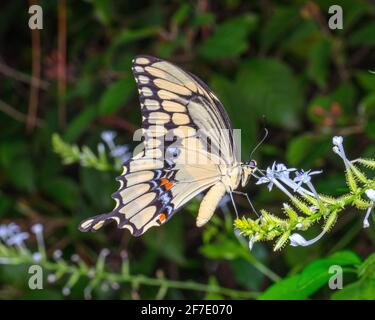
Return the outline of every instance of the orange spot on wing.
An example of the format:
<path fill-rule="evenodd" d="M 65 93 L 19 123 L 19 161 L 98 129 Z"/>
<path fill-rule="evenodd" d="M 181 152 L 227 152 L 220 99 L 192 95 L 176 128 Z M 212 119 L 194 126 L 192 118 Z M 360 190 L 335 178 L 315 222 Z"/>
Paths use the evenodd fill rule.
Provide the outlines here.
<path fill-rule="evenodd" d="M 163 213 L 162 212 L 159 216 L 159 218 L 160 222 L 164 222 L 166 219 L 166 215 Z"/>
<path fill-rule="evenodd" d="M 167 190 L 171 189 L 172 185 L 173 187 L 173 182 L 170 181 L 166 178 L 161 178 L 161 185 L 164 186 L 165 189 Z"/>
<path fill-rule="evenodd" d="M 173 186 L 173 182 L 169 182 L 165 185 L 165 189 L 168 190 Z"/>

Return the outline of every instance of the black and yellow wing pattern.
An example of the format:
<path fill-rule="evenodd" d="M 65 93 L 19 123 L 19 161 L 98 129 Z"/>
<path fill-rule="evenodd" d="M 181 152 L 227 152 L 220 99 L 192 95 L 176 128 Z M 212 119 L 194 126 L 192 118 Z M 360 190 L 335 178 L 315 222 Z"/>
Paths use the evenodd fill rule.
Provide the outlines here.
<path fill-rule="evenodd" d="M 115 221 L 119 228 L 127 228 L 135 236 L 141 235 L 151 227 L 160 225 L 168 221 L 175 212 L 191 199 L 203 191 L 220 183 L 220 193 L 225 191 L 221 182 L 224 168 L 237 162 L 235 146 L 232 137 L 233 131 L 228 117 L 220 101 L 200 79 L 169 62 L 151 56 L 137 56 L 133 61 L 133 71 L 138 87 L 142 118 L 143 149 L 123 165 L 123 172 L 117 179 L 121 186 L 112 196 L 117 204 L 112 212 L 85 219 L 80 225 L 80 231 L 96 231 L 109 221 Z M 223 136 L 223 132 L 229 133 Z"/>

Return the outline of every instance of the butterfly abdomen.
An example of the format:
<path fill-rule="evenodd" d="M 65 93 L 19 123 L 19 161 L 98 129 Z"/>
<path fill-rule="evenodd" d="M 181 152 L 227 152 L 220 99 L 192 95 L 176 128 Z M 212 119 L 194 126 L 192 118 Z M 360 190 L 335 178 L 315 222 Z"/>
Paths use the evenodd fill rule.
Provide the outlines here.
<path fill-rule="evenodd" d="M 221 182 L 220 182 L 211 187 L 210 189 L 204 197 L 201 203 L 198 214 L 196 222 L 196 225 L 199 227 L 203 226 L 204 224 L 208 222 L 214 213 L 215 210 L 220 201 L 225 194 L 226 193 L 226 189 L 225 185 Z"/>

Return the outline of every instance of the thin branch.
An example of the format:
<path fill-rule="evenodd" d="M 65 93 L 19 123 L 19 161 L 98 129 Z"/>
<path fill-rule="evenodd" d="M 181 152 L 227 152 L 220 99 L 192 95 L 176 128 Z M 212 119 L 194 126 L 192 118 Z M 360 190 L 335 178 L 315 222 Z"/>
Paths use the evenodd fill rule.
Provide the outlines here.
<path fill-rule="evenodd" d="M 2 112 L 6 114 L 17 121 L 24 123 L 26 123 L 27 119 L 27 116 L 24 114 L 20 112 L 5 102 L 1 100 L 0 101 L 0 112 Z M 37 118 L 35 120 L 35 126 L 40 127 L 44 126 L 43 125 L 43 121 L 41 119 Z"/>
<path fill-rule="evenodd" d="M 189 290 L 208 293 L 214 293 L 224 295 L 228 297 L 240 299 L 251 299 L 255 298 L 260 294 L 257 292 L 245 291 L 222 287 L 218 285 L 205 284 L 196 282 L 190 280 L 186 281 L 172 280 L 162 277 L 149 277 L 139 274 L 132 274 L 124 271 L 120 273 L 104 270 L 104 260 L 100 260 L 100 255 L 96 265 L 93 269 L 82 260 L 78 265 L 70 263 L 64 260 L 60 259 L 56 261 L 44 258 L 37 263 L 54 275 L 59 275 L 58 278 L 66 277 L 71 279 L 74 275 L 75 280 L 71 287 L 80 279 L 89 278 L 90 268 L 94 271 L 94 278 L 91 278 L 91 284 L 94 280 L 97 285 L 104 282 L 130 284 L 133 288 L 137 288 L 141 285 L 163 288 L 166 290 L 172 288 L 182 290 Z M 7 265 L 23 265 L 34 264 L 33 254 L 28 250 L 23 253 L 0 243 L 1 258 L 5 261 Z"/>
<path fill-rule="evenodd" d="M 99 122 L 103 124 L 114 128 L 123 129 L 129 132 L 130 133 L 134 133 L 138 128 L 138 127 L 127 121 L 125 119 L 113 116 L 107 116 L 109 117 L 105 117 L 98 119 Z"/>
<path fill-rule="evenodd" d="M 31 30 L 32 50 L 32 74 L 30 91 L 29 102 L 28 114 L 26 123 L 26 127 L 27 131 L 32 132 L 36 124 L 36 120 L 38 108 L 39 96 L 39 87 L 41 70 L 40 57 L 41 59 L 40 36 L 40 30 L 36 29 Z M 34 0 L 30 0 L 30 4 L 35 4 L 38 2 Z"/>
<path fill-rule="evenodd" d="M 66 43 L 66 4 L 65 0 L 59 0 L 58 3 L 58 105 L 59 123 L 61 127 L 64 127 L 66 123 L 66 104 L 65 100 L 66 94 L 66 50 L 67 52 Z"/>
<path fill-rule="evenodd" d="M 27 84 L 31 84 L 33 81 L 34 85 L 35 85 L 44 90 L 47 90 L 50 84 L 46 81 L 38 78 L 34 78 L 31 76 L 27 74 L 10 67 L 2 62 L 1 63 L 1 58 L 0 61 L 0 73 L 6 76 L 14 79 L 18 81 L 23 82 Z"/>

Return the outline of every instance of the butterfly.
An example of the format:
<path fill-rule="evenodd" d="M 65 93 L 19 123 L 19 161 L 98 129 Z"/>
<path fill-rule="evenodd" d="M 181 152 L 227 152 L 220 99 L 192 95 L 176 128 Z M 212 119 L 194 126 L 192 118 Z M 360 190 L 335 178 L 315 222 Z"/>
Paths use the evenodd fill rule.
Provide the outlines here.
<path fill-rule="evenodd" d="M 238 153 L 238 147 L 234 138 L 231 122 L 221 102 L 203 81 L 194 75 L 165 60 L 141 54 L 133 59 L 132 69 L 138 87 L 142 118 L 142 149 L 128 161 L 123 164 L 123 172 L 117 179 L 121 186 L 112 196 L 116 203 L 113 211 L 86 219 L 80 223 L 79 228 L 83 232 L 96 231 L 110 221 L 116 221 L 118 228 L 127 229 L 135 236 L 140 236 L 151 227 L 165 224 L 183 205 L 202 192 L 208 190 L 201 202 L 196 221 L 198 228 L 209 221 L 222 198 L 228 193 L 233 201 L 233 194 L 240 185 L 245 186 L 257 166 L 256 161 L 241 162 Z"/>

